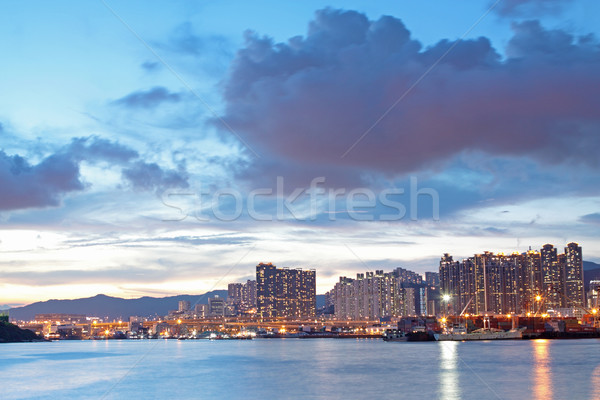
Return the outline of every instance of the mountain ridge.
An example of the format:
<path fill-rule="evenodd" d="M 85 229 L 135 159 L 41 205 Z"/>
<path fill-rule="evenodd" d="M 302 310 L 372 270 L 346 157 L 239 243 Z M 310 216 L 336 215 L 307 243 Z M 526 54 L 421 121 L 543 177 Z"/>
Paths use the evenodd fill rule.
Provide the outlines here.
<path fill-rule="evenodd" d="M 208 298 L 217 295 L 226 299 L 228 295 L 227 290 L 215 290 L 199 295 L 180 295 L 161 297 L 144 296 L 133 299 L 128 299 L 100 294 L 91 297 L 74 299 L 52 299 L 33 303 L 23 306 L 8 309 L 11 321 L 34 319 L 35 314 L 50 313 L 84 314 L 88 316 L 94 316 L 102 318 L 126 320 L 130 316 L 150 317 L 156 315 L 161 316 L 166 315 L 169 311 L 178 309 L 178 302 L 182 300 L 190 301 L 191 305 L 208 303 Z M 583 261 L 585 292 L 589 290 L 589 280 L 600 280 L 600 264 L 595 262 Z M 317 308 L 324 306 L 325 300 L 324 295 L 317 295 Z"/>
<path fill-rule="evenodd" d="M 34 320 L 35 314 L 50 313 L 83 314 L 90 316 L 112 319 L 126 319 L 130 316 L 137 316 L 146 317 L 156 315 L 166 315 L 169 311 L 178 309 L 179 300 L 189 301 L 191 305 L 208 303 L 208 298 L 217 295 L 226 299 L 228 290 L 215 290 L 199 295 L 181 295 L 162 297 L 145 296 L 133 299 L 127 299 L 100 294 L 91 297 L 75 299 L 66 299 L 62 300 L 54 299 L 37 302 L 24 306 L 9 309 L 10 320 Z"/>
<path fill-rule="evenodd" d="M 24 321 L 33 320 L 36 314 L 51 313 L 80 314 L 102 318 L 127 320 L 129 316 L 136 316 L 145 317 L 166 315 L 169 311 L 178 309 L 178 302 L 183 300 L 189 301 L 192 307 L 196 304 L 207 304 L 209 297 L 217 296 L 227 299 L 228 295 L 227 290 L 215 290 L 199 295 L 180 295 L 163 297 L 159 298 L 148 296 L 132 299 L 127 299 L 99 294 L 91 297 L 75 299 L 66 299 L 62 300 L 54 299 L 32 303 L 25 306 L 12 308 L 8 310 L 11 321 Z M 316 295 L 317 308 L 325 305 L 325 295 Z"/>

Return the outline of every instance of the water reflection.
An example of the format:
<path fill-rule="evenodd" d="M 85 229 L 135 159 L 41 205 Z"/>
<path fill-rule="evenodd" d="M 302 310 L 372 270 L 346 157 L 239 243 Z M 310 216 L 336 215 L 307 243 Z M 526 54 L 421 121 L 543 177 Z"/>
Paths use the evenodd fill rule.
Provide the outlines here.
<path fill-rule="evenodd" d="M 600 366 L 599 366 L 594 369 L 594 370 L 591 377 L 591 385 L 590 383 L 592 393 L 591 394 L 590 399 L 600 399 Z"/>
<path fill-rule="evenodd" d="M 549 354 L 549 348 L 550 344 L 548 340 L 544 339 L 538 339 L 533 341 L 533 356 L 534 360 L 533 369 L 533 389 L 534 399 L 539 400 L 551 400 L 553 391 L 552 388 L 552 373 L 550 368 L 551 358 Z"/>
<path fill-rule="evenodd" d="M 459 378 L 458 367 L 458 361 L 457 349 L 460 342 L 448 341 L 438 342 L 441 348 L 440 365 L 440 398 L 447 400 L 457 400 L 461 398 Z"/>

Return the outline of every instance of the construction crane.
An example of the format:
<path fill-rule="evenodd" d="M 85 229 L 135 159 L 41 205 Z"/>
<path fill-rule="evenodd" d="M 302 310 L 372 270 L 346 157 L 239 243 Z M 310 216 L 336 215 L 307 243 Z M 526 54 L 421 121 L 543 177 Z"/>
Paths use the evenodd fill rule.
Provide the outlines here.
<path fill-rule="evenodd" d="M 475 296 L 471 296 L 471 297 L 464 308 L 463 309 L 461 313 L 460 312 L 459 316 L 463 316 L 463 315 L 470 304 L 474 297 Z"/>

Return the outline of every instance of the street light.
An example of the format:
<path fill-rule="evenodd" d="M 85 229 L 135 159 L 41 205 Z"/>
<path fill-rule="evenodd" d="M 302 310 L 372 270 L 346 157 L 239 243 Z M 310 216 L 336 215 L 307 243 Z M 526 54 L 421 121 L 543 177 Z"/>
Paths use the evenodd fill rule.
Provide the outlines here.
<path fill-rule="evenodd" d="M 536 295 L 535 299 L 537 303 L 536 306 L 536 314 L 540 312 L 540 302 L 542 299 L 541 295 L 537 294 L 539 295 Z"/>
<path fill-rule="evenodd" d="M 449 302 L 451 298 L 451 296 L 447 294 L 446 294 L 442 296 L 442 300 L 446 303 L 446 305 L 444 313 L 445 315 L 448 314 Z"/>
<path fill-rule="evenodd" d="M 447 303 L 446 304 L 446 306 L 444 308 L 444 315 L 441 321 L 444 327 L 444 329 L 447 329 L 447 324 L 446 326 L 447 319 L 446 317 L 448 313 L 449 302 L 451 297 L 447 294 L 444 294 L 442 297 L 443 302 Z"/>

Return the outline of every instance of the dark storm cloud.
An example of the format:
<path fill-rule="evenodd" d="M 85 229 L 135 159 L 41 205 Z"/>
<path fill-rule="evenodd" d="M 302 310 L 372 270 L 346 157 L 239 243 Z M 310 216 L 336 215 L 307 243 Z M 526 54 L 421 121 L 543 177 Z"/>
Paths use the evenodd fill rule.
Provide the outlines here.
<path fill-rule="evenodd" d="M 96 137 L 87 137 L 83 138 L 73 138 L 70 144 L 43 159 L 36 165 L 19 155 L 9 155 L 0 149 L 0 210 L 13 210 L 59 206 L 63 195 L 84 190 L 86 186 L 80 175 L 80 163 L 84 161 L 90 163 L 107 162 L 121 167 L 123 176 L 137 190 L 151 190 L 170 187 L 187 187 L 187 173 L 183 164 L 176 170 L 165 170 L 153 163 L 149 164 L 139 160 L 139 154 L 134 150 L 118 143 Z"/>
<path fill-rule="evenodd" d="M 163 103 L 176 103 L 182 100 L 181 94 L 177 93 L 173 93 L 164 87 L 159 86 L 146 90 L 142 90 L 131 93 L 117 100 L 113 101 L 113 104 L 126 106 L 132 108 L 153 108 Z"/>
<path fill-rule="evenodd" d="M 186 188 L 189 186 L 187 173 L 184 167 L 180 166 L 177 170 L 164 170 L 155 163 L 148 163 L 141 161 L 137 161 L 130 166 L 123 169 L 122 173 L 124 178 L 131 184 L 134 189 L 139 190 L 148 191 L 156 189 L 177 188 Z"/>
<path fill-rule="evenodd" d="M 80 179 L 78 163 L 67 154 L 54 154 L 44 159 L 36 165 L 32 165 L 25 159 L 18 155 L 10 156 L 0 150 L 0 210 L 11 210 L 52 206 L 58 205 L 62 196 L 67 193 L 84 190 L 84 185 Z"/>
<path fill-rule="evenodd" d="M 539 16 L 543 14 L 555 14 L 560 12 L 563 8 L 566 5 L 573 2 L 573 0 L 500 0 L 495 7 L 495 11 L 502 16 L 528 16 L 532 17 Z M 490 6 L 497 2 L 495 0 L 490 2 Z"/>
<path fill-rule="evenodd" d="M 340 175 L 345 168 L 346 180 L 358 181 L 361 174 L 372 172 L 392 176 L 443 166 L 450 160 L 466 151 L 478 151 L 498 157 L 525 157 L 543 165 L 571 164 L 593 169 L 598 166 L 600 87 L 600 53 L 598 44 L 593 37 L 577 38 L 562 30 L 545 30 L 536 20 L 513 25 L 514 35 L 507 47 L 507 58 L 503 59 L 485 37 L 456 43 L 445 39 L 424 50 L 399 19 L 385 16 L 374 22 L 358 12 L 327 9 L 317 12 L 305 37 L 293 37 L 286 43 L 275 43 L 269 38 L 247 32 L 245 47 L 238 51 L 224 86 L 226 105 L 225 120 L 264 156 L 247 170 L 246 175 L 276 175 L 287 165 L 308 166 L 313 173 Z M 454 49 L 345 157 L 341 157 L 383 114 L 397 100 L 454 44 Z"/>

